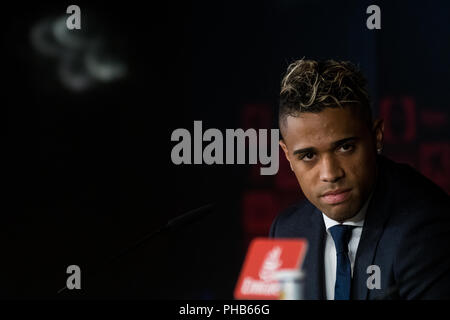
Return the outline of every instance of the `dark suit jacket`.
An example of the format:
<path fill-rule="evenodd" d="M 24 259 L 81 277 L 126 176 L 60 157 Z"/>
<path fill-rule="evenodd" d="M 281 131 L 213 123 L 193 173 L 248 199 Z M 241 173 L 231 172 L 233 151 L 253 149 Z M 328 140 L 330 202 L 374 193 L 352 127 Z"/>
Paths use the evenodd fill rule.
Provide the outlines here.
<path fill-rule="evenodd" d="M 396 163 L 380 155 L 378 161 L 379 172 L 373 195 L 368 207 L 362 232 L 356 255 L 352 284 L 352 299 L 450 299 L 450 215 L 449 196 L 441 189 L 409 166 Z M 306 299 L 325 299 L 324 266 L 324 247 L 326 236 L 325 226 L 321 212 L 306 199 L 298 204 L 289 208 L 277 216 L 271 227 L 270 236 L 280 238 L 307 238 L 309 246 L 302 268 L 306 274 L 304 295 Z M 381 289 L 368 289 L 367 280 L 372 273 L 368 274 L 366 268 L 372 264 L 381 267 Z"/>

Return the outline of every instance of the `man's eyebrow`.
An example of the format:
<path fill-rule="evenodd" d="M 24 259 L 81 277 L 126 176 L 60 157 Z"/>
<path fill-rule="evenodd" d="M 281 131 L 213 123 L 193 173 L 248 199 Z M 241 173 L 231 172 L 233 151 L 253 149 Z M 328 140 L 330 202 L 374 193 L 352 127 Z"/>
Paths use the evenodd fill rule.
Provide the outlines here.
<path fill-rule="evenodd" d="M 293 153 L 293 155 L 301 154 L 310 152 L 314 152 L 315 150 L 315 148 L 311 147 L 307 147 L 309 148 L 304 148 L 295 150 Z"/>
<path fill-rule="evenodd" d="M 335 148 L 345 143 L 350 141 L 354 141 L 358 139 L 357 137 L 348 137 L 331 143 L 331 148 Z M 311 152 L 313 152 L 317 149 L 313 147 L 308 147 L 306 148 L 298 149 L 293 152 L 293 155 L 301 154 Z"/>

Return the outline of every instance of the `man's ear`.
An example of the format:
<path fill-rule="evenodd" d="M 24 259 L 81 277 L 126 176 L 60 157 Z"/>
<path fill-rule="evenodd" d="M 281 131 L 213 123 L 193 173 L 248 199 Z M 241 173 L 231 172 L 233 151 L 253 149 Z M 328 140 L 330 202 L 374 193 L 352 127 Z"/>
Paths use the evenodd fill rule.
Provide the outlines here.
<path fill-rule="evenodd" d="M 289 163 L 292 171 L 294 171 L 292 165 L 289 155 L 288 149 L 286 145 L 283 140 L 279 140 L 281 141 L 279 143 L 284 152 L 285 156 Z"/>
<path fill-rule="evenodd" d="M 376 148 L 378 153 L 382 153 L 381 152 L 383 148 L 384 138 L 384 120 L 382 119 L 378 119 L 373 122 L 373 128 L 372 128 L 374 135 Z"/>

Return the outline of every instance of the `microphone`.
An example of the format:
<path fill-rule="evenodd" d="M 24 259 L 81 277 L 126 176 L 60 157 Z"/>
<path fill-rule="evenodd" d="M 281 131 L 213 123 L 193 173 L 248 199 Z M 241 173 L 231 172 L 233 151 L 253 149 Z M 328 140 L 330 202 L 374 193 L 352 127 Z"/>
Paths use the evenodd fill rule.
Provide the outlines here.
<path fill-rule="evenodd" d="M 177 227 L 182 227 L 193 223 L 199 220 L 212 213 L 212 209 L 215 205 L 212 203 L 189 211 L 183 214 L 168 221 L 166 225 L 162 228 L 168 230 Z"/>
<path fill-rule="evenodd" d="M 256 238 L 250 243 L 245 260 L 242 267 L 240 275 L 235 287 L 234 296 L 236 300 L 253 300 L 268 299 L 299 300 L 303 299 L 303 275 L 301 268 L 308 246 L 307 240 L 303 238 L 275 239 L 270 238 Z"/>
<path fill-rule="evenodd" d="M 150 239 L 160 234 L 179 228 L 189 225 L 201 219 L 214 212 L 212 209 L 215 204 L 211 203 L 201 207 L 191 210 L 174 218 L 170 220 L 163 226 L 146 235 L 141 239 L 136 242 L 131 246 L 127 248 L 123 251 L 117 255 L 110 259 L 110 263 L 122 257 L 143 244 Z"/>
<path fill-rule="evenodd" d="M 161 234 L 180 228 L 187 226 L 200 220 L 213 213 L 214 203 L 212 203 L 202 206 L 184 213 L 170 220 L 163 226 L 145 235 L 144 237 L 137 241 L 132 245 L 111 258 L 103 264 L 108 265 L 114 263 L 142 245 L 151 239 Z M 64 291 L 68 287 L 66 286 L 57 291 L 58 294 Z M 96 271 L 100 270 L 99 266 Z"/>

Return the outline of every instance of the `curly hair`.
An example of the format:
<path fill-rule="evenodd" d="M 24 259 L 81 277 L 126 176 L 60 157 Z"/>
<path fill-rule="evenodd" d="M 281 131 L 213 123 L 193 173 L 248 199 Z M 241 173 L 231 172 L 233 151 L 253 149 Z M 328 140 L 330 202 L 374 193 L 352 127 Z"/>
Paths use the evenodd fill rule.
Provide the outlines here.
<path fill-rule="evenodd" d="M 288 115 L 296 117 L 301 113 L 306 112 L 318 113 L 327 108 L 344 107 L 353 104 L 358 106 L 363 109 L 366 119 L 371 122 L 371 113 L 370 102 L 367 89 L 367 82 L 365 78 L 358 68 L 350 62 L 333 60 L 319 61 L 300 59 L 290 64 L 281 82 L 280 103 L 279 113 L 280 129 L 285 122 Z"/>

